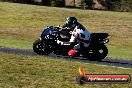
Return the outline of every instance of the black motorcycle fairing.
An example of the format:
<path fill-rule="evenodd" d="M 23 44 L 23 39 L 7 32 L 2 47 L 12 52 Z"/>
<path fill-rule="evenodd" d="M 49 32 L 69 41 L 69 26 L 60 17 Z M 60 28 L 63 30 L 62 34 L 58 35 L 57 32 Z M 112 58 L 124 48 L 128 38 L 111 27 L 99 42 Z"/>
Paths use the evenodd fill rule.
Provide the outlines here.
<path fill-rule="evenodd" d="M 41 34 L 41 36 L 40 36 L 42 40 L 54 40 L 59 36 L 60 32 L 56 27 L 50 26 L 51 27 L 47 27 L 46 30 L 45 28 Z"/>
<path fill-rule="evenodd" d="M 109 42 L 109 39 L 107 37 L 110 35 L 107 33 L 91 33 L 91 38 L 90 36 L 91 42 L 91 43 L 96 44 L 104 43 L 104 44 Z"/>
<path fill-rule="evenodd" d="M 107 33 L 91 33 L 91 38 L 102 38 L 100 39 L 105 38 L 106 38 L 110 35 Z"/>

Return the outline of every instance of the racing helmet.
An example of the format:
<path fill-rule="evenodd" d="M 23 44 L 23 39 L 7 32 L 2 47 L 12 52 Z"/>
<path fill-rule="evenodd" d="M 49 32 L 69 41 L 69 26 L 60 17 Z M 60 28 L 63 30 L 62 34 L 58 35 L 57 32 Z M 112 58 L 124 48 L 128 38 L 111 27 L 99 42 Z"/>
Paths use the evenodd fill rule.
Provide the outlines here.
<path fill-rule="evenodd" d="M 77 19 L 74 17 L 68 17 L 66 23 L 70 26 L 71 26 L 77 23 Z"/>

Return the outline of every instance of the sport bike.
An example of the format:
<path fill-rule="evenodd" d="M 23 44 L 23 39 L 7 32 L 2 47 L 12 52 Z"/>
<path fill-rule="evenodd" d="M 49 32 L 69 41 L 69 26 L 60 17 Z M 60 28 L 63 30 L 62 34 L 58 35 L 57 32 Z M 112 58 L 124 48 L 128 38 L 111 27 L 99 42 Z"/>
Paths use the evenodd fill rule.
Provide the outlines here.
<path fill-rule="evenodd" d="M 49 26 L 51 27 L 46 27 L 41 34 L 39 39 L 36 40 L 33 44 L 33 51 L 38 54 L 41 55 L 49 55 L 51 53 L 55 53 L 53 54 L 59 55 L 68 56 L 68 51 L 72 49 L 73 47 L 70 46 L 66 44 L 62 45 L 57 43 L 57 40 L 66 42 L 70 40 L 70 36 L 71 36 L 67 29 L 60 30 L 58 27 Z M 91 33 L 90 42 L 89 47 L 88 48 L 82 47 L 81 48 L 78 55 L 76 56 L 87 58 L 88 60 L 95 61 L 100 61 L 106 57 L 108 53 L 108 50 L 105 44 L 109 42 L 108 35 L 109 37 L 108 33 Z M 76 41 L 75 44 L 77 44 Z"/>

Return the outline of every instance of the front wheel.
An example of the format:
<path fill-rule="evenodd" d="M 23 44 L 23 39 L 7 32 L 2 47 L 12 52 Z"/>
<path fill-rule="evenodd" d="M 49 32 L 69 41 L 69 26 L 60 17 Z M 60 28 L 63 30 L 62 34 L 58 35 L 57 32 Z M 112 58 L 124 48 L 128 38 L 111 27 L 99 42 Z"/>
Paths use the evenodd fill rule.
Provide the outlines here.
<path fill-rule="evenodd" d="M 51 53 L 52 51 L 49 46 L 50 45 L 47 45 L 42 41 L 40 39 L 36 40 L 33 44 L 33 48 L 34 52 L 40 55 L 47 55 Z"/>
<path fill-rule="evenodd" d="M 88 51 L 84 53 L 86 54 L 84 56 L 88 59 L 92 61 L 100 61 L 106 57 L 108 53 L 108 50 L 106 46 L 101 44 L 102 45 L 99 45 L 89 46 L 89 49 L 85 51 Z"/>

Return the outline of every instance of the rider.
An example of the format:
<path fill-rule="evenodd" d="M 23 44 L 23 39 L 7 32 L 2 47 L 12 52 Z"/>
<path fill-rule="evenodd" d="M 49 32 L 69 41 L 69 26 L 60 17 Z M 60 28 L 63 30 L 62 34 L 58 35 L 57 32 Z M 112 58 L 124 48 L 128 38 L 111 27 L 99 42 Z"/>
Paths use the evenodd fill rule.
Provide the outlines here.
<path fill-rule="evenodd" d="M 68 54 L 70 57 L 74 57 L 80 50 L 81 47 L 88 47 L 89 46 L 90 38 L 90 33 L 84 26 L 79 23 L 75 17 L 68 17 L 65 25 L 61 26 L 64 27 L 62 28 L 67 27 L 70 32 L 71 30 L 71 36 L 70 41 L 66 43 L 67 42 L 63 42 L 58 40 L 57 43 L 64 45 L 62 44 L 68 44 L 72 46 L 73 46 L 73 50 L 72 48 L 68 53 Z M 77 44 L 74 43 L 77 42 Z"/>

